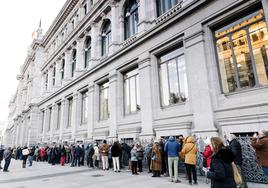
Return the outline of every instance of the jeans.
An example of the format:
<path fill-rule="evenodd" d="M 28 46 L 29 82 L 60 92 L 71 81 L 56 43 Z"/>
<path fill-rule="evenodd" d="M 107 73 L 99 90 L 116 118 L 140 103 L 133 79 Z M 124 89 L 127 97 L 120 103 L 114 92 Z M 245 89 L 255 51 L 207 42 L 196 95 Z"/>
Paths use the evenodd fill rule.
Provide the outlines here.
<path fill-rule="evenodd" d="M 177 157 L 168 157 L 168 164 L 169 170 L 169 174 L 171 181 L 176 181 L 174 182 L 178 181 L 178 162 L 179 158 Z M 173 174 L 172 167 L 174 167 L 174 177 Z"/>
<path fill-rule="evenodd" d="M 268 167 L 262 167 L 262 169 L 265 175 L 268 176 Z"/>
<path fill-rule="evenodd" d="M 3 170 L 4 172 L 8 171 L 8 168 L 10 164 L 11 160 L 5 160 L 4 169 Z"/>
<path fill-rule="evenodd" d="M 192 183 L 192 176 L 193 174 L 193 179 L 195 183 L 197 182 L 196 167 L 195 165 L 188 164 L 184 164 L 186 165 L 186 169 L 189 182 L 190 183 Z"/>
<path fill-rule="evenodd" d="M 108 170 L 109 166 L 108 165 L 108 156 L 102 156 L 102 162 L 103 170 L 107 170 L 106 169 Z"/>
<path fill-rule="evenodd" d="M 140 172 L 144 171 L 142 169 L 142 160 L 138 160 L 138 171 Z"/>
<path fill-rule="evenodd" d="M 131 166 L 132 174 L 137 174 L 137 166 L 138 162 L 136 161 L 131 161 Z"/>
<path fill-rule="evenodd" d="M 29 156 L 28 158 L 29 164 L 29 166 L 32 166 L 33 160 L 33 156 Z"/>
<path fill-rule="evenodd" d="M 119 157 L 112 157 L 113 163 L 114 171 L 120 171 Z"/>

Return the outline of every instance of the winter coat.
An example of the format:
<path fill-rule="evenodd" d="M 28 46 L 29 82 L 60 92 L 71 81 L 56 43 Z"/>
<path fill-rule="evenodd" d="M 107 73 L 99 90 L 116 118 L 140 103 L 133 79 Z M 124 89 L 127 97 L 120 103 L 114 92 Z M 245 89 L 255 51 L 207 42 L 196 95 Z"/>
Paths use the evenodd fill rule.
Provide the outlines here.
<path fill-rule="evenodd" d="M 109 145 L 105 143 L 104 143 L 99 147 L 99 151 L 101 155 L 102 156 L 108 156 L 109 150 Z"/>
<path fill-rule="evenodd" d="M 118 143 L 114 143 L 112 147 L 111 148 L 111 153 L 112 157 L 119 157 L 121 154 L 121 148 L 119 144 Z"/>
<path fill-rule="evenodd" d="M 204 152 L 202 153 L 206 161 L 206 167 L 208 167 L 208 169 L 211 165 L 211 159 L 213 152 L 210 145 L 206 145 L 205 148 Z"/>
<path fill-rule="evenodd" d="M 256 152 L 257 158 L 261 166 L 266 167 L 268 167 L 268 136 L 267 136 L 260 138 L 257 142 L 257 139 L 253 139 L 252 142 L 252 146 L 255 148 Z"/>
<path fill-rule="evenodd" d="M 142 147 L 140 145 L 137 149 L 137 154 L 138 160 L 143 160 L 144 155 L 144 151 Z"/>
<path fill-rule="evenodd" d="M 207 178 L 211 179 L 211 188 L 235 188 L 237 187 L 234 179 L 233 173 L 232 162 L 234 161 L 234 157 L 232 151 L 229 149 L 220 149 L 218 153 L 213 155 L 212 158 L 210 170 L 207 173 Z"/>
<path fill-rule="evenodd" d="M 233 153 L 235 158 L 234 159 L 234 163 L 237 165 L 242 166 L 242 154 L 241 145 L 236 139 L 232 139 L 234 140 L 230 141 L 229 145 L 231 150 L 232 150 Z"/>
<path fill-rule="evenodd" d="M 186 142 L 183 147 L 181 151 L 181 155 L 184 156 L 185 156 L 185 164 L 187 164 L 196 165 L 197 161 L 196 159 L 197 149 L 195 142 L 195 138 L 191 136 L 187 138 Z"/>
<path fill-rule="evenodd" d="M 138 161 L 137 151 L 136 147 L 134 150 L 134 147 L 131 151 L 131 161 Z"/>
<path fill-rule="evenodd" d="M 144 154 L 145 152 L 145 156 L 147 159 L 151 158 L 152 152 L 152 148 L 153 146 L 150 142 L 147 146 L 146 144 L 145 150 Z"/>
<path fill-rule="evenodd" d="M 166 154 L 167 152 L 168 157 L 178 157 L 179 151 L 180 151 L 180 147 L 179 143 L 174 139 L 176 138 L 170 138 L 166 144 L 165 143 L 165 147 L 164 149 Z"/>
<path fill-rule="evenodd" d="M 161 171 L 162 169 L 162 155 L 161 148 L 158 143 L 156 144 L 154 144 L 152 150 L 152 156 L 155 156 L 155 160 L 154 161 L 152 158 L 151 163 L 150 167 L 152 171 Z"/>
<path fill-rule="evenodd" d="M 0 148 L 0 161 L 4 160 L 3 159 L 4 151 L 4 149 Z"/>
<path fill-rule="evenodd" d="M 12 154 L 11 150 L 7 149 L 6 149 L 3 154 L 3 158 L 7 161 L 11 160 L 12 156 Z"/>
<path fill-rule="evenodd" d="M 94 160 L 100 160 L 100 155 L 98 146 L 94 146 L 94 155 L 93 156 Z"/>

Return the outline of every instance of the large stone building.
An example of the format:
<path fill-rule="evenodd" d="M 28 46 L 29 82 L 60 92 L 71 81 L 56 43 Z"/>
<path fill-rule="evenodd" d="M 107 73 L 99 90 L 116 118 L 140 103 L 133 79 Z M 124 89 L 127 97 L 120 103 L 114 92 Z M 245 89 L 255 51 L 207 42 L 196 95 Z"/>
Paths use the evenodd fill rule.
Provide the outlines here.
<path fill-rule="evenodd" d="M 146 139 L 170 135 L 191 134 L 206 136 L 218 134 L 222 135 L 228 132 L 249 133 L 268 128 L 268 34 L 267 30 L 268 16 L 268 0 L 83 0 L 68 0 L 44 36 L 40 27 L 37 31 L 37 37 L 32 43 L 18 77 L 19 83 L 16 94 L 10 102 L 9 124 L 6 133 L 6 145 L 21 145 L 38 143 L 87 141 L 105 139 Z"/>

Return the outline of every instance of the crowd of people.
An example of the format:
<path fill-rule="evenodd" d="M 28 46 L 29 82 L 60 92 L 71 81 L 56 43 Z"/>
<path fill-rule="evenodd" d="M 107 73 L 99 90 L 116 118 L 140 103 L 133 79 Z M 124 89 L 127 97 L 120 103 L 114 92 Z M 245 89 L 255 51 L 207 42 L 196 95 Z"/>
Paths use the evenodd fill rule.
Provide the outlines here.
<path fill-rule="evenodd" d="M 180 182 L 178 175 L 180 164 L 183 164 L 186 173 L 186 177 L 190 185 L 198 185 L 196 168 L 198 151 L 202 155 L 203 171 L 207 179 L 210 179 L 212 188 L 235 188 L 239 186 L 243 188 L 247 187 L 242 170 L 242 149 L 234 134 L 229 134 L 228 139 L 228 144 L 225 144 L 224 139 L 217 137 L 208 138 L 204 141 L 205 145 L 204 149 L 200 151 L 195 136 L 190 136 L 184 137 L 181 135 L 176 138 L 172 136 L 164 139 L 155 140 L 143 145 L 137 142 L 130 145 L 126 143 L 121 143 L 117 141 L 108 144 L 104 139 L 101 144 L 97 142 L 88 144 L 85 147 L 82 143 L 73 144 L 69 146 L 67 144 L 61 145 L 52 144 L 51 146 L 39 146 L 11 148 L 4 149 L 0 149 L 0 167 L 2 170 L 1 162 L 4 158 L 5 162 L 3 172 L 8 172 L 8 168 L 12 157 L 17 160 L 22 160 L 22 168 L 26 168 L 27 160 L 30 167 L 33 165 L 33 161 L 40 162 L 47 162 L 52 165 L 59 164 L 63 166 L 68 164 L 72 167 L 81 166 L 86 166 L 99 169 L 106 170 L 113 168 L 114 172 L 118 173 L 123 167 L 127 167 L 130 172 L 134 175 L 138 175 L 143 171 L 144 162 L 146 162 L 148 169 L 148 173 L 152 173 L 152 177 L 168 176 L 170 181 L 176 183 Z M 253 134 L 252 145 L 255 148 L 257 157 L 264 174 L 268 175 L 268 131 L 261 131 L 257 134 Z"/>

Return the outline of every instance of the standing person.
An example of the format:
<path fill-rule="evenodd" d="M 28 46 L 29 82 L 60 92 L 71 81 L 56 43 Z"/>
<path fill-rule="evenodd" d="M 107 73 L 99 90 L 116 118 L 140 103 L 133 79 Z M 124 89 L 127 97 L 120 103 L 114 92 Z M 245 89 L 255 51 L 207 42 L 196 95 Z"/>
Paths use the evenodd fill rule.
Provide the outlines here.
<path fill-rule="evenodd" d="M 94 167 L 93 162 L 94 149 L 93 144 L 89 144 L 88 153 L 88 157 L 87 155 L 88 159 L 87 157 L 88 161 L 88 166 L 92 168 Z"/>
<path fill-rule="evenodd" d="M 131 165 L 132 175 L 138 175 L 137 170 L 138 159 L 137 148 L 138 147 L 137 144 L 135 144 L 132 149 L 131 152 Z"/>
<path fill-rule="evenodd" d="M 151 164 L 150 166 L 153 173 L 153 176 L 151 177 L 160 177 L 162 168 L 162 155 L 161 146 L 160 146 L 158 141 L 155 141 L 153 145 L 152 150 Z"/>
<path fill-rule="evenodd" d="M 243 174 L 242 167 L 242 152 L 241 145 L 237 140 L 235 135 L 234 134 L 230 134 L 228 139 L 230 148 L 233 153 L 235 158 L 234 157 L 234 162 L 237 167 L 238 170 L 241 175 L 242 179 L 242 183 L 240 187 L 241 188 L 247 188 L 247 184 L 246 183 L 244 180 L 245 179 Z"/>
<path fill-rule="evenodd" d="M 173 136 L 170 136 L 169 139 L 165 145 L 165 147 L 164 149 L 168 156 L 168 163 L 169 171 L 170 181 L 177 183 L 182 181 L 178 180 L 178 163 L 179 157 L 178 155 L 180 150 L 180 146 L 178 142 L 177 142 Z M 172 166 L 174 170 L 174 177 L 173 175 Z"/>
<path fill-rule="evenodd" d="M 144 151 L 146 160 L 147 161 L 148 169 L 149 170 L 148 173 L 151 173 L 152 172 L 151 167 L 151 163 L 152 153 L 152 149 L 153 145 L 151 141 L 150 143 L 148 143 L 145 147 L 145 153 Z"/>
<path fill-rule="evenodd" d="M 181 155 L 185 156 L 185 164 L 187 173 L 188 181 L 189 179 L 189 184 L 192 185 L 192 177 L 193 175 L 194 184 L 197 184 L 196 166 L 197 162 L 196 157 L 197 159 L 197 148 L 195 143 L 195 139 L 193 136 L 189 136 L 186 141 L 186 142 L 183 147 L 181 151 Z"/>
<path fill-rule="evenodd" d="M 81 144 L 80 147 L 80 162 L 79 160 L 80 165 L 84 166 L 85 153 L 85 149 L 83 144 Z"/>
<path fill-rule="evenodd" d="M 102 143 L 99 149 L 99 150 L 101 157 L 103 170 L 109 170 L 108 161 L 109 145 L 108 145 L 106 140 L 103 140 L 103 145 Z"/>
<path fill-rule="evenodd" d="M 138 172 L 143 172 L 142 166 L 142 162 L 144 157 L 144 151 L 141 145 L 142 144 L 138 144 L 137 146 L 137 150 L 138 164 Z"/>
<path fill-rule="evenodd" d="M 210 138 L 207 138 L 205 141 L 205 149 L 203 153 L 202 154 L 204 158 L 205 161 L 203 163 L 203 167 L 207 168 L 209 170 L 211 164 L 211 160 L 213 152 L 211 147 L 210 144 L 211 146 Z"/>
<path fill-rule="evenodd" d="M 34 153 L 35 159 L 36 162 L 40 161 L 39 149 L 38 145 L 35 149 Z"/>
<path fill-rule="evenodd" d="M 66 151 L 65 146 L 64 144 L 61 148 L 60 153 L 61 156 L 60 161 L 61 166 L 64 166 L 65 165 L 66 155 Z"/>
<path fill-rule="evenodd" d="M 56 158 L 58 154 L 58 153 L 57 149 L 55 145 L 53 145 L 50 151 L 50 156 L 51 164 L 54 166 L 56 163 Z"/>
<path fill-rule="evenodd" d="M 10 164 L 12 156 L 12 152 L 10 147 L 9 147 L 4 151 L 3 156 L 4 160 L 5 158 L 5 162 L 3 172 L 8 172 L 9 171 L 8 168 Z"/>
<path fill-rule="evenodd" d="M 0 150 L 0 169 L 2 169 L 1 163 L 2 163 L 4 152 L 4 150 L 1 145 Z"/>
<path fill-rule="evenodd" d="M 29 156 L 28 157 L 29 167 L 31 167 L 33 163 L 33 160 L 35 148 L 29 148 Z"/>
<path fill-rule="evenodd" d="M 94 164 L 94 168 L 97 168 L 95 167 L 99 168 L 99 164 L 100 158 L 99 148 L 97 143 L 95 143 L 94 146 L 94 154 L 92 158 L 93 158 Z"/>
<path fill-rule="evenodd" d="M 120 156 L 122 151 L 121 152 L 121 147 L 118 142 L 117 140 L 116 143 L 115 141 L 111 149 L 111 153 L 113 162 L 114 172 L 120 172 L 120 168 L 119 157 Z"/>
<path fill-rule="evenodd" d="M 211 142 L 213 153 L 213 154 L 211 162 L 211 166 L 209 170 L 207 168 L 203 168 L 206 177 L 210 179 L 211 179 L 211 188 L 237 188 L 237 186 L 234 179 L 234 175 L 232 165 L 233 160 L 234 162 L 234 157 L 232 151 L 224 146 L 224 143 L 222 139 L 218 137 L 213 137 L 211 138 Z"/>
<path fill-rule="evenodd" d="M 256 134 L 253 135 L 252 144 L 252 145 L 256 151 L 256 153 L 258 161 L 262 167 L 262 169 L 265 175 L 268 176 L 268 132 L 264 130 L 258 132 L 258 135 Z"/>
<path fill-rule="evenodd" d="M 22 151 L 22 156 L 23 154 L 22 161 L 23 159 L 22 168 L 26 168 L 26 163 L 29 153 L 29 151 L 27 147 L 25 146 Z"/>

